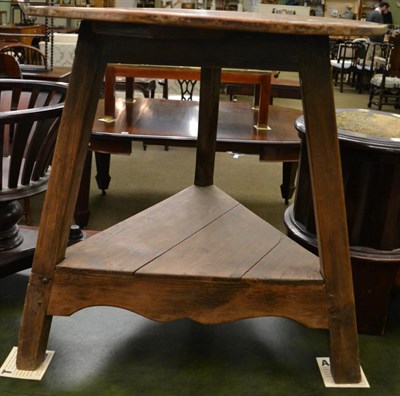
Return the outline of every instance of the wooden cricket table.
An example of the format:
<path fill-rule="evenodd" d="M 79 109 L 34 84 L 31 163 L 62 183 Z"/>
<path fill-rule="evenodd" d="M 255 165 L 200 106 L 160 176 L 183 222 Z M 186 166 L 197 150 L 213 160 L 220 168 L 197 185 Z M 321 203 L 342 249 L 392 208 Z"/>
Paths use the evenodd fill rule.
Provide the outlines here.
<path fill-rule="evenodd" d="M 158 321 L 168 321 L 186 318 L 209 324 L 261 316 L 284 316 L 309 327 L 329 329 L 331 369 L 335 381 L 339 383 L 357 383 L 361 378 L 348 240 L 329 56 L 329 34 L 361 35 L 383 34 L 387 26 L 371 23 L 323 18 L 213 11 L 148 9 L 132 10 L 68 7 L 27 7 L 31 15 L 81 19 L 77 48 L 42 216 L 36 252 L 25 303 L 18 346 L 17 368 L 35 370 L 44 358 L 53 315 L 68 315 L 88 306 L 106 305 L 124 308 Z M 68 228 L 71 223 L 103 78 L 107 63 L 157 64 L 202 67 L 196 166 L 193 186 L 146 210 L 66 250 Z M 299 71 L 308 137 L 307 141 L 317 223 L 320 260 L 256 216 L 212 184 L 218 115 L 221 67 Z"/>

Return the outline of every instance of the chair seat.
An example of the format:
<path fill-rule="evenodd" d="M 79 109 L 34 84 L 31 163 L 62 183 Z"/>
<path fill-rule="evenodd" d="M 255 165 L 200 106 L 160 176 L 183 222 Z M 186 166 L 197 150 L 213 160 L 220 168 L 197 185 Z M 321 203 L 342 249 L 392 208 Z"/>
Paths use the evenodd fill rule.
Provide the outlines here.
<path fill-rule="evenodd" d="M 356 66 L 357 70 L 362 71 L 371 72 L 373 69 L 374 68 L 370 65 L 363 65 L 365 66 L 358 64 Z"/>
<path fill-rule="evenodd" d="M 10 156 L 6 157 L 3 157 L 3 164 L 2 175 L 3 185 L 1 191 L 0 198 L 0 202 L 15 199 L 20 199 L 38 194 L 46 190 L 47 188 L 48 179 L 50 174 L 50 168 L 40 177 L 36 180 L 30 180 L 30 182 L 24 185 L 20 183 L 20 178 L 16 187 L 12 188 L 8 187 L 9 171 L 10 167 L 10 163 L 11 157 Z M 25 159 L 22 159 L 21 164 L 21 175 L 25 163 Z"/>
<path fill-rule="evenodd" d="M 396 89 L 400 88 L 400 78 L 398 77 L 386 77 L 385 80 L 385 84 L 384 88 L 389 89 Z M 383 75 L 381 74 L 377 74 L 370 80 L 370 84 L 376 86 L 380 87 L 382 83 L 382 79 Z"/>
<path fill-rule="evenodd" d="M 54 292 L 50 298 L 48 314 L 68 315 L 79 309 L 93 305 L 110 305 L 128 309 L 156 320 L 164 321 L 187 317 L 205 323 L 218 323 L 239 319 L 276 313 L 276 307 L 285 307 L 279 315 L 289 317 L 311 327 L 327 327 L 326 316 L 327 303 L 318 258 L 298 245 L 215 186 L 205 187 L 192 187 L 68 249 L 65 259 L 57 266 L 54 281 Z M 320 302 L 310 305 L 311 292 L 320 291 Z"/>
<path fill-rule="evenodd" d="M 339 62 L 336 60 L 331 60 L 331 66 L 335 68 L 342 69 L 348 69 L 352 66 L 353 62 L 351 60 L 339 61 Z"/>

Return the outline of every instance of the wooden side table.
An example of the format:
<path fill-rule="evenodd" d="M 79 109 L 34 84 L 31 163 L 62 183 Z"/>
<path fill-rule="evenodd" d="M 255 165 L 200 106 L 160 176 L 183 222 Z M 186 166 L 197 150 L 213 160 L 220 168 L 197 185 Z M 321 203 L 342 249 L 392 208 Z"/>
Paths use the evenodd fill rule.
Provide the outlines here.
<path fill-rule="evenodd" d="M 361 22 L 308 17 L 186 10 L 144 9 L 135 10 L 53 7 L 29 7 L 31 15 L 81 19 L 78 43 L 41 222 L 36 253 L 27 293 L 18 345 L 17 368 L 35 370 L 43 360 L 53 315 L 68 315 L 87 306 L 109 305 L 127 309 L 159 321 L 170 321 L 184 317 L 210 324 L 260 316 L 284 316 L 309 327 L 330 329 L 331 371 L 337 383 L 359 383 L 361 376 L 345 210 L 329 56 L 329 34 L 367 35 L 384 33 L 386 26 Z M 66 250 L 68 231 L 72 218 L 106 63 L 123 63 L 201 66 L 201 85 L 197 150 L 194 186 L 133 217 Z M 317 223 L 320 260 L 267 224 L 213 185 L 221 67 L 299 71 L 308 137 L 311 176 Z"/>
<path fill-rule="evenodd" d="M 397 138 L 400 130 L 400 115 L 364 109 L 339 109 L 337 114 L 347 216 L 356 306 L 358 330 L 367 334 L 382 335 L 385 329 L 390 299 L 396 272 L 400 270 L 400 237 L 398 227 L 400 220 L 400 203 L 398 198 L 400 194 L 400 165 L 399 161 L 400 145 Z M 285 214 L 285 223 L 292 238 L 312 251 L 317 252 L 314 219 L 306 146 L 305 141 L 307 137 L 303 119 L 299 118 L 295 124 L 302 139 L 298 189 L 294 204 L 289 207 Z"/>
<path fill-rule="evenodd" d="M 32 45 L 33 40 L 36 38 L 44 37 L 45 31 L 45 25 L 33 25 L 21 26 L 12 24 L 10 25 L 0 25 L 0 38 L 4 36 L 4 39 L 15 39 L 26 45 Z"/>

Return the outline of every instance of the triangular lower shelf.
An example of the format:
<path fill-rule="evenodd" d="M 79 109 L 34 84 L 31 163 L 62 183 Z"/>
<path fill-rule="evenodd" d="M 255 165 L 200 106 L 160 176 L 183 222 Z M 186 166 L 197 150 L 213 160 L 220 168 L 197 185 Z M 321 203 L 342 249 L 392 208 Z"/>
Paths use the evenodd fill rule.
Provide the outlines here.
<path fill-rule="evenodd" d="M 187 317 L 206 323 L 219 323 L 243 318 L 276 314 L 289 317 L 311 327 L 327 327 L 327 298 L 318 258 L 298 245 L 215 186 L 203 187 L 192 186 L 156 205 L 82 242 L 67 249 L 66 257 L 56 268 L 48 310 L 49 314 L 68 315 L 83 307 L 95 305 L 110 305 L 128 309 L 154 319 L 164 321 Z"/>

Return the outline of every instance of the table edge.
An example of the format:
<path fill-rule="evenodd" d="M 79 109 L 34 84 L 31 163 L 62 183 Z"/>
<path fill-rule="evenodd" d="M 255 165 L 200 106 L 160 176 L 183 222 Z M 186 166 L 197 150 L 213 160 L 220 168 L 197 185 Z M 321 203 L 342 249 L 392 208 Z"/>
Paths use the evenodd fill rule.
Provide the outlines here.
<path fill-rule="evenodd" d="M 387 25 L 368 22 L 322 17 L 308 17 L 293 15 L 221 11 L 152 8 L 154 9 L 142 8 L 134 9 L 73 7 L 53 6 L 27 6 L 28 15 L 53 17 L 120 23 L 130 23 L 150 25 L 198 28 L 207 30 L 248 31 L 263 33 L 273 33 L 291 35 L 342 35 L 359 36 L 384 34 L 387 30 Z"/>

